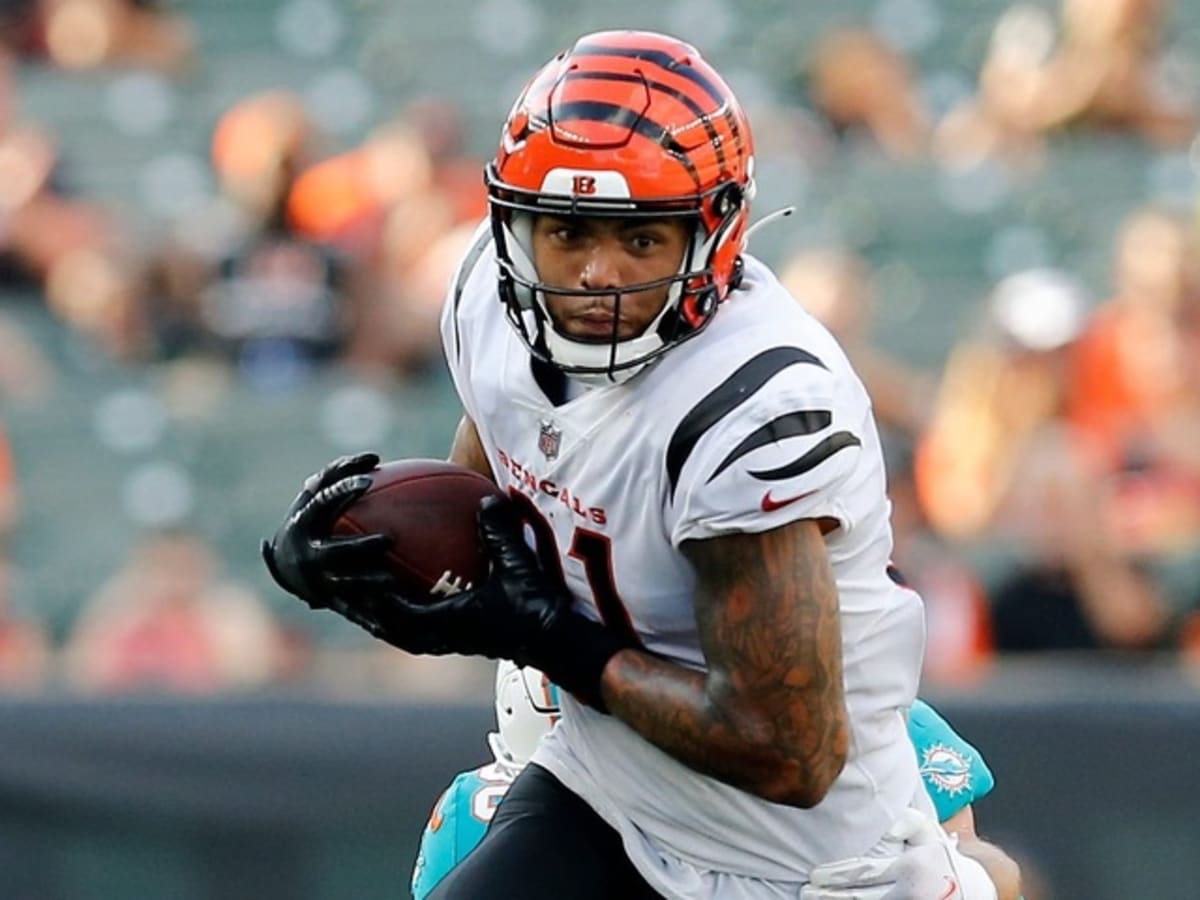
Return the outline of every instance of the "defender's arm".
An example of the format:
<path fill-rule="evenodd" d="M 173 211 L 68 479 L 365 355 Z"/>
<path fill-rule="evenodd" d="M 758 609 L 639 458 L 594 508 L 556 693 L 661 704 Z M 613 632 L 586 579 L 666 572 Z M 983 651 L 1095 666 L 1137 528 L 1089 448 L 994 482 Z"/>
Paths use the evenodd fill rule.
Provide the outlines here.
<path fill-rule="evenodd" d="M 1021 900 L 1021 876 L 1019 864 L 999 847 L 981 838 L 976 831 L 972 806 L 968 805 L 941 824 L 947 832 L 959 838 L 958 848 L 960 852 L 980 863 L 997 889 L 998 900 Z"/>

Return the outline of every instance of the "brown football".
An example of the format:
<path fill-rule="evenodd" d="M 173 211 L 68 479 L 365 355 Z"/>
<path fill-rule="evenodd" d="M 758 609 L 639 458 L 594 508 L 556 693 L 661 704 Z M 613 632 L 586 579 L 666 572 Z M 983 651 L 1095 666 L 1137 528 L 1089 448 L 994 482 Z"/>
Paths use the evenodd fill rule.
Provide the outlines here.
<path fill-rule="evenodd" d="M 345 510 L 334 525 L 335 535 L 384 533 L 393 539 L 388 556 L 403 591 L 413 597 L 449 594 L 479 583 L 487 576 L 488 563 L 478 540 L 476 516 L 482 497 L 501 494 L 491 480 L 470 469 L 446 461 L 427 459 L 407 459 L 385 462 L 371 472 L 372 486 Z"/>

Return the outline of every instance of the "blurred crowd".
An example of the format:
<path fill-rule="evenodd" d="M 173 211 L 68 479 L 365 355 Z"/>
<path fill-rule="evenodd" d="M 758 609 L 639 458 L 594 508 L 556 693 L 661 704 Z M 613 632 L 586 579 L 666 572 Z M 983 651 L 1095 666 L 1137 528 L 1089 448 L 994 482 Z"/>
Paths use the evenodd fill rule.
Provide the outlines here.
<path fill-rule="evenodd" d="M 892 351 L 875 315 L 890 302 L 865 251 L 849 236 L 791 247 L 777 268 L 792 293 L 839 336 L 866 382 L 885 433 L 899 569 L 925 598 L 929 618 L 928 678 L 953 684 L 981 677 L 999 654 L 1073 650 L 1138 659 L 1167 653 L 1200 666 L 1200 235 L 1193 201 L 1188 207 L 1148 204 L 1128 209 L 1111 245 L 1098 249 L 1108 261 L 1103 291 L 1059 264 L 1032 265 L 1002 274 L 978 303 L 977 321 L 937 369 L 920 367 Z M 150 0 L 23 0 L 0 8 L 0 291 L 42 303 L 61 329 L 123 366 L 203 365 L 256 388 L 293 384 L 332 366 L 385 385 L 438 371 L 437 313 L 452 268 L 485 209 L 481 157 L 468 150 L 466 114 L 446 97 L 415 96 L 350 147 L 339 144 L 296 92 L 285 86 L 246 95 L 215 117 L 205 152 L 215 190 L 147 241 L 104 205 L 71 189 L 70 171 L 52 121 L 20 106 L 20 67 L 55 67 L 80 78 L 89 69 L 137 68 L 184 80 L 205 64 L 185 14 Z M 1197 148 L 1198 87 L 1163 43 L 1170 0 L 1062 0 L 1057 10 L 1017 2 L 993 23 L 972 90 L 939 106 L 921 88 L 917 64 L 888 35 L 867 24 L 831 29 L 803 56 L 795 95 L 759 117 L 763 156 L 800 158 L 811 173 L 834 157 L 855 154 L 892 166 L 898 179 L 917 161 L 957 170 L 987 163 L 1018 177 L 1044 168 L 1063 132 L 1140 141 L 1149 153 Z M 20 689 L 60 680 L 89 691 L 237 689 L 306 678 L 319 664 L 320 640 L 273 615 L 271 604 L 229 573 L 201 528 L 150 530 L 86 599 L 64 635 L 45 626 L 9 552 L 0 553 L 0 684 Z M 5 403 L 37 403 L 54 389 L 55 364 L 0 306 L 0 427 Z M 0 548 L 21 529 L 19 473 L 0 431 Z"/>
<path fill-rule="evenodd" d="M 1162 210 L 1141 208 L 1123 225 L 1114 252 L 1111 295 L 1097 302 L 1077 277 L 1061 269 L 1039 266 L 1001 278 L 984 304 L 976 331 L 956 344 L 938 379 L 890 357 L 863 334 L 873 296 L 868 269 L 850 254 L 820 249 L 795 256 L 784 271 L 784 281 L 842 338 L 873 396 L 890 455 L 888 468 L 896 534 L 895 561 L 926 600 L 929 618 L 928 674 L 955 680 L 984 668 L 996 652 L 1099 650 L 1134 652 L 1180 650 L 1195 657 L 1200 616 L 1200 292 L 1200 246 L 1195 221 Z"/>

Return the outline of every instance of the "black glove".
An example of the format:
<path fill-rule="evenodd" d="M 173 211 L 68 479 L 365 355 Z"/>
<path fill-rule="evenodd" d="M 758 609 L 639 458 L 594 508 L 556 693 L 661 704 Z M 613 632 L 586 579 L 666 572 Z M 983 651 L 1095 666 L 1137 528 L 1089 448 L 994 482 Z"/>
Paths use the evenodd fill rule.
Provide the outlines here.
<path fill-rule="evenodd" d="M 371 452 L 357 455 L 340 457 L 306 480 L 302 489 L 289 508 L 283 523 L 271 541 L 263 541 L 260 548 L 263 559 L 274 580 L 285 590 L 303 600 L 314 609 L 334 607 L 342 612 L 340 599 L 346 592 L 357 593 L 375 584 L 382 588 L 391 585 L 391 577 L 383 560 L 391 540 L 384 535 L 332 537 L 331 533 L 335 522 L 344 509 L 372 484 L 368 473 L 378 466 L 379 457 Z"/>
<path fill-rule="evenodd" d="M 571 595 L 545 577 L 522 534 L 522 523 L 513 504 L 495 496 L 483 499 L 478 516 L 481 541 L 492 564 L 491 575 L 484 585 L 443 598 L 407 598 L 386 589 L 376 593 L 367 589 L 343 596 L 344 606 L 337 611 L 377 637 L 411 653 L 440 655 L 452 653 L 510 659 L 520 665 L 537 667 L 559 686 L 601 711 L 607 711 L 600 693 L 600 676 L 611 655 L 634 644 L 604 626 L 573 611 Z"/>

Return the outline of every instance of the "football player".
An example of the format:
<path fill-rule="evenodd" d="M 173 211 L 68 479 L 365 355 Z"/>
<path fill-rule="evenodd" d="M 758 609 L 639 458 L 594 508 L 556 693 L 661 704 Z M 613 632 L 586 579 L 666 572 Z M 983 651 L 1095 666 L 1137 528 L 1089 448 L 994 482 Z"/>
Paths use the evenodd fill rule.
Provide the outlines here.
<path fill-rule="evenodd" d="M 913 811 L 933 812 L 905 732 L 904 712 L 915 699 L 924 639 L 922 602 L 890 570 L 891 532 L 880 443 L 867 394 L 835 340 L 745 248 L 755 184 L 751 127 L 731 89 L 693 46 L 667 36 L 638 30 L 587 34 L 533 75 L 507 117 L 496 157 L 485 169 L 491 215 L 459 267 L 443 312 L 443 347 L 464 412 L 449 459 L 490 476 L 510 498 L 486 500 L 479 511 L 480 538 L 493 566 L 487 582 L 445 598 L 403 596 L 387 571 L 386 536 L 329 537 L 337 513 L 369 486 L 373 453 L 336 461 L 309 480 L 263 555 L 278 582 L 316 608 L 330 608 L 408 653 L 480 655 L 537 667 L 562 688 L 562 719 L 512 785 L 480 845 L 436 887 L 433 898 L 796 898 L 816 866 L 851 856 L 898 857 L 905 843 L 890 832 Z M 996 898 L 987 876 L 936 827 L 931 838 L 942 855 L 941 900 Z"/>
<path fill-rule="evenodd" d="M 443 877 L 476 847 L 509 786 L 532 755 L 541 737 L 549 731 L 560 715 L 557 689 L 542 672 L 503 661 L 497 666 L 494 703 L 498 730 L 487 735 L 495 761 L 456 776 L 439 798 L 422 835 L 411 884 L 414 900 L 424 900 Z M 964 851 L 980 860 L 997 886 L 1000 900 L 1018 900 L 1015 866 L 1002 852 L 980 840 L 975 833 L 972 803 L 992 791 L 995 781 L 981 754 L 925 702 L 918 699 L 908 713 L 908 733 L 915 749 L 925 787 L 935 805 L 937 817 L 947 831 L 957 836 Z M 892 890 L 900 871 L 893 871 L 890 881 L 869 861 L 854 860 L 824 865 L 813 873 L 822 885 L 810 894 L 819 899 L 849 898 L 871 886 Z M 909 859 L 888 860 L 898 870 L 902 861 L 909 870 L 919 870 L 924 864 L 919 845 L 912 843 Z M 914 895 L 896 893 L 897 900 Z"/>
<path fill-rule="evenodd" d="M 488 734 L 488 742 L 495 760 L 478 768 L 458 774 L 437 801 L 424 831 L 412 877 L 412 892 L 415 900 L 423 900 L 452 868 L 470 853 L 481 839 L 508 787 L 529 760 L 542 736 L 548 732 L 560 715 L 558 690 L 542 672 L 503 660 L 497 665 L 494 700 L 497 730 Z"/>

